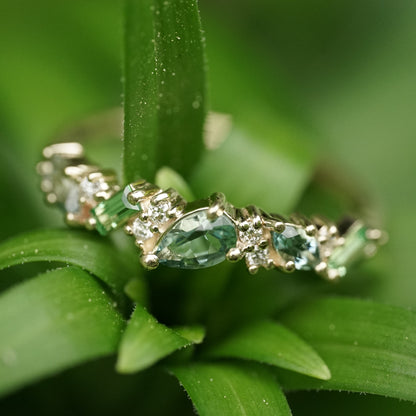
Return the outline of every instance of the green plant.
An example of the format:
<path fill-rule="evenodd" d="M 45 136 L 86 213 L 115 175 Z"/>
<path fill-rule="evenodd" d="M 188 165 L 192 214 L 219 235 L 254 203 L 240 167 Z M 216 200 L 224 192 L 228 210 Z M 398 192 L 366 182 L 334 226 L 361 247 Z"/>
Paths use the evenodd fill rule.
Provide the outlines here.
<path fill-rule="evenodd" d="M 42 414 L 60 412 L 67 407 L 76 413 L 136 411 L 146 414 L 192 414 L 192 407 L 175 383 L 179 379 L 200 415 L 290 415 L 289 405 L 301 415 L 303 399 L 325 414 L 325 406 L 338 399 L 337 411 L 349 414 L 365 406 L 352 397 L 298 394 L 297 390 L 337 390 L 368 393 L 410 401 L 416 401 L 416 313 L 404 307 L 388 306 L 373 300 L 366 301 L 334 296 L 352 294 L 412 306 L 411 282 L 391 273 L 399 252 L 403 260 L 412 244 L 405 232 L 398 238 L 394 231 L 413 217 L 414 196 L 404 211 L 394 182 L 383 176 L 383 164 L 377 169 L 384 181 L 381 188 L 397 218 L 392 224 L 392 244 L 376 259 L 351 272 L 338 286 L 331 286 L 311 276 L 285 276 L 269 271 L 250 278 L 241 264 L 225 264 L 195 272 L 160 269 L 146 273 L 138 266 L 137 253 L 122 233 L 105 239 L 83 231 L 63 229 L 60 218 L 41 204 L 33 169 L 41 147 L 55 128 L 90 111 L 103 109 L 118 102 L 118 76 L 117 61 L 118 2 L 76 2 L 55 7 L 47 0 L 35 5 L 4 3 L 0 33 L 8 61 L 1 71 L 8 82 L 0 82 L 3 101 L 1 177 L 14 179 L 2 185 L 1 229 L 3 241 L 0 249 L 0 363 L 0 394 L 5 395 L 44 378 L 74 368 L 2 400 L 5 411 L 33 409 Z M 208 106 L 205 77 L 204 42 L 196 1 L 126 0 L 124 84 L 125 132 L 122 173 L 126 182 L 141 176 L 168 184 L 180 181 L 185 191 L 201 198 L 220 189 L 238 206 L 254 202 L 266 209 L 288 212 L 298 208 L 304 212 L 323 211 L 332 217 L 349 207 L 347 199 L 313 178 L 319 154 L 326 147 L 291 108 L 283 89 L 252 50 L 248 35 L 241 44 L 228 27 L 218 27 L 207 9 L 210 97 Z M 235 127 L 225 142 L 216 150 L 203 149 L 202 126 L 208 108 L 232 113 Z M 391 414 L 391 408 L 413 415 L 414 409 L 406 404 L 376 397 L 369 399 L 368 414 Z M 113 144 L 96 147 L 91 143 L 91 153 L 116 164 Z M 250 22 L 253 5 L 241 2 L 241 21 Z M 256 13 L 267 22 L 270 7 L 263 0 Z M 384 162 L 391 149 L 378 142 L 378 155 Z M 405 164 L 395 166 L 400 182 L 408 173 Z M 411 261 L 401 261 L 398 272 L 411 273 Z M 333 144 L 335 154 L 349 148 L 341 139 Z M 25 44 L 24 62 L 17 46 Z M 87 365 L 89 359 L 111 356 Z M 79 52 L 86 36 L 89 46 Z M 64 81 L 78 79 L 76 87 Z M 177 173 L 187 179 L 188 190 Z M 89 77 L 85 72 L 89 67 L 95 69 Z M 36 37 L 27 36 L 36 27 Z M 291 6 L 280 6 L 289 13 Z M 255 64 L 244 67 L 248 59 Z M 369 168 L 363 163 L 361 174 Z"/>

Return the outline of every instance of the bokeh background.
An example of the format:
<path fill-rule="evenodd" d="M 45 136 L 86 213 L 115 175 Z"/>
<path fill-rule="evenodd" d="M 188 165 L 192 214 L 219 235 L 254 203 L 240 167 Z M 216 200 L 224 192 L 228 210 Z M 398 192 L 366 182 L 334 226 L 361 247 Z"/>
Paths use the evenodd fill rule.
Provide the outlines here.
<path fill-rule="evenodd" d="M 222 185 L 218 176 L 208 174 L 214 165 L 219 172 L 237 153 L 237 160 L 256 182 L 263 177 L 267 187 L 276 180 L 278 191 L 285 189 L 284 196 L 275 210 L 283 212 L 296 207 L 308 212 L 331 200 L 326 191 L 309 185 L 316 165 L 330 166 L 330 172 L 341 172 L 350 188 L 356 185 L 361 195 L 378 213 L 390 235 L 390 242 L 375 259 L 354 275 L 354 291 L 361 287 L 360 296 L 412 308 L 416 303 L 416 280 L 414 273 L 416 214 L 415 164 L 416 150 L 416 3 L 412 0 L 296 0 L 200 0 L 201 16 L 206 38 L 209 99 L 211 109 L 232 114 L 235 124 L 235 146 L 205 157 L 189 181 L 195 193 L 204 197 L 210 190 L 232 187 L 233 183 Z M 34 168 L 42 149 L 59 129 L 85 117 L 122 104 L 122 2 L 118 0 L 83 0 L 63 1 L 41 0 L 1 0 L 0 5 L 0 176 L 1 192 L 0 215 L 0 240 L 22 231 L 62 224 L 60 216 L 43 205 Z M 109 411 L 137 389 L 129 379 L 113 376 L 110 362 L 106 374 L 114 381 L 100 380 L 102 390 L 108 395 L 101 411 Z M 69 392 L 79 381 L 81 373 L 86 386 L 96 383 L 94 363 L 82 369 L 73 370 L 59 381 Z M 54 382 L 46 382 L 23 393 L 34 403 L 52 400 Z M 79 403 L 96 409 L 101 395 L 96 392 L 79 399 Z M 230 190 L 234 203 L 245 203 L 244 183 Z M 230 174 L 224 176 L 225 181 L 242 168 L 230 162 Z M 353 290 L 348 282 L 341 284 L 340 292 L 349 293 Z M 58 401 L 71 400 L 60 391 L 55 393 Z M 13 406 L 20 396 L 12 396 L 6 404 Z M 266 157 L 269 144 L 277 158 Z M 335 400 L 333 394 L 325 393 L 327 403 Z M 123 393 L 113 389 L 114 382 L 123 387 Z M 147 382 L 144 377 L 139 384 L 146 391 Z M 354 399 L 362 407 L 362 399 Z M 177 396 L 179 402 L 187 399 Z"/>

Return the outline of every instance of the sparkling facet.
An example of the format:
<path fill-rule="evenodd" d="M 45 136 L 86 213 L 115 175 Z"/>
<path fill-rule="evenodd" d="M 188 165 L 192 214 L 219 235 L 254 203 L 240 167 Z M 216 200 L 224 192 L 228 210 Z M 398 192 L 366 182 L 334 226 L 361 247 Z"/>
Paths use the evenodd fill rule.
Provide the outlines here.
<path fill-rule="evenodd" d="M 170 267 L 189 269 L 196 269 L 208 267 L 215 265 L 226 259 L 226 254 L 230 248 L 235 247 L 237 239 L 235 227 L 230 218 L 225 215 L 220 216 L 212 220 L 208 219 L 207 214 L 208 209 L 203 209 L 186 215 L 177 222 L 162 238 L 156 251 L 156 255 L 159 257 L 160 263 Z"/>
<path fill-rule="evenodd" d="M 308 270 L 312 269 L 320 262 L 319 249 L 317 241 L 314 237 L 308 236 L 304 229 L 298 226 L 292 225 L 286 225 L 285 230 L 281 233 L 273 232 L 272 235 L 274 247 L 284 259 L 288 261 L 290 260 L 294 262 L 297 270 Z"/>
<path fill-rule="evenodd" d="M 152 224 L 148 221 L 143 222 L 140 218 L 136 218 L 133 222 L 131 228 L 132 226 L 132 231 L 134 236 L 135 236 L 138 241 L 144 241 L 152 237 L 153 233 L 150 228 Z"/>

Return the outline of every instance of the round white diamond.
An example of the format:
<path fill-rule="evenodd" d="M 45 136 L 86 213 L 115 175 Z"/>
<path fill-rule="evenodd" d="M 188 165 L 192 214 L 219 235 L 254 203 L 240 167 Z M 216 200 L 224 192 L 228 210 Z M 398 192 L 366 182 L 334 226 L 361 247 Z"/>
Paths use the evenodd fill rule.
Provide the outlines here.
<path fill-rule="evenodd" d="M 248 263 L 251 267 L 251 265 L 262 266 L 267 266 L 269 254 L 269 250 L 267 248 L 265 249 L 257 249 L 252 252 L 251 252 L 246 253 L 247 264 Z"/>
<path fill-rule="evenodd" d="M 138 218 L 136 218 L 133 223 L 132 226 L 132 230 L 133 234 L 136 238 L 139 241 L 143 241 L 148 239 L 152 237 L 153 233 L 150 228 L 152 224 L 148 221 L 144 222 Z"/>
<path fill-rule="evenodd" d="M 168 201 L 162 201 L 157 204 L 158 205 L 152 206 L 149 210 L 149 216 L 151 220 L 154 224 L 162 224 L 166 222 L 169 218 L 168 213 L 171 208 L 171 203 Z"/>
<path fill-rule="evenodd" d="M 247 244 L 258 245 L 263 239 L 263 232 L 262 227 L 258 228 L 254 228 L 254 224 L 250 223 L 248 229 L 244 231 L 242 230 L 239 231 L 239 237 L 241 242 L 245 244 Z"/>

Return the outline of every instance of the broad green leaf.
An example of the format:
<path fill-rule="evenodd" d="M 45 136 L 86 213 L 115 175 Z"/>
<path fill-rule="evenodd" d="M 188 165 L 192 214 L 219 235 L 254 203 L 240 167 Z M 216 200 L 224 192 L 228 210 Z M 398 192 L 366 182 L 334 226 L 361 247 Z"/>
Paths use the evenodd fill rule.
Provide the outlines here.
<path fill-rule="evenodd" d="M 90 359 L 110 354 L 116 350 L 124 324 L 111 299 L 102 289 L 99 283 L 86 272 L 74 267 L 68 267 L 43 274 L 3 293 L 0 297 L 0 394 L 2 395 L 43 377 L 50 375 Z"/>
<path fill-rule="evenodd" d="M 210 416 L 225 415 L 229 416 L 254 415 L 271 416 L 290 415 L 291 413 L 285 398 L 275 378 L 267 368 L 243 363 L 233 364 L 225 363 L 195 363 L 171 367 L 170 371 L 175 375 L 190 397 L 199 415 L 204 416 Z"/>
<path fill-rule="evenodd" d="M 325 415 L 349 416 L 353 415 L 362 416 L 390 416 L 394 415 L 401 416 L 415 416 L 415 407 L 414 403 L 406 401 L 400 401 L 396 399 L 373 395 L 353 394 L 349 392 L 330 391 L 299 391 L 288 394 L 287 399 L 294 415 L 298 416 Z"/>
<path fill-rule="evenodd" d="M 107 239 L 103 239 L 86 232 L 71 230 L 42 230 L 21 234 L 0 244 L 0 270 L 14 265 L 42 261 L 55 261 L 78 266 L 88 271 L 102 280 L 117 294 L 122 293 L 124 286 L 128 280 L 138 274 L 136 263 L 132 261 L 131 257 L 124 257 Z"/>
<path fill-rule="evenodd" d="M 205 332 L 199 328 L 186 328 L 175 330 L 171 329 L 160 323 L 142 307 L 136 304 L 136 308 L 131 317 L 121 341 L 116 368 L 121 373 L 133 373 L 144 369 L 177 350 L 202 341 Z"/>
<path fill-rule="evenodd" d="M 171 168 L 165 166 L 159 169 L 156 174 L 155 180 L 155 184 L 164 189 L 172 188 L 176 190 L 186 201 L 193 201 L 195 198 L 189 186 L 184 179 L 184 178 Z"/>
<path fill-rule="evenodd" d="M 286 389 L 315 389 L 342 390 L 371 393 L 408 400 L 416 401 L 416 312 L 409 310 L 365 301 L 341 299 L 322 299 L 302 305 L 298 305 L 281 318 L 284 323 L 298 333 L 315 348 L 331 370 L 332 378 L 328 381 L 318 381 L 287 373 L 281 373 L 281 382 Z"/>
<path fill-rule="evenodd" d="M 313 167 L 312 157 L 305 156 L 306 150 L 300 145 L 299 151 L 294 151 L 293 156 L 285 153 L 277 140 L 270 143 L 264 140 L 260 131 L 255 134 L 248 134 L 243 130 L 236 128 L 218 149 L 206 152 L 191 179 L 192 189 L 197 190 L 197 197 L 205 197 L 210 194 L 217 191 L 223 192 L 231 203 L 239 207 L 254 204 L 265 210 L 285 214 L 290 212 L 306 185 L 312 173 Z M 275 134 L 270 134 L 268 138 L 273 139 Z"/>
<path fill-rule="evenodd" d="M 208 353 L 211 356 L 233 358 L 240 358 L 257 361 L 291 370 L 320 379 L 327 380 L 331 377 L 329 369 L 312 347 L 307 344 L 294 333 L 283 326 L 272 321 L 266 320 L 254 322 L 240 329 L 224 341 L 213 347 Z"/>
<path fill-rule="evenodd" d="M 152 181 L 159 167 L 170 166 L 181 174 L 186 176 L 198 160 L 203 146 L 202 135 L 205 112 L 205 67 L 200 19 L 196 0 L 178 1 L 148 0 L 127 0 L 126 11 L 124 82 L 125 116 L 124 165 L 125 180 L 130 182 L 142 177 Z"/>
<path fill-rule="evenodd" d="M 212 18 L 208 15 L 206 21 L 208 37 L 207 48 L 209 67 L 209 94 L 213 110 L 231 114 L 233 122 L 233 128 L 228 138 L 216 149 L 205 153 L 190 180 L 191 185 L 198 197 L 204 197 L 215 191 L 222 191 L 232 203 L 238 206 L 255 204 L 264 209 L 289 215 L 314 171 L 317 151 L 315 130 L 303 122 L 302 118 L 289 98 L 285 77 L 262 62 L 263 56 L 246 42 L 242 43 L 229 28 L 229 24 L 221 26 L 216 18 Z M 253 62 L 253 65 L 242 65 L 241 62 Z"/>

